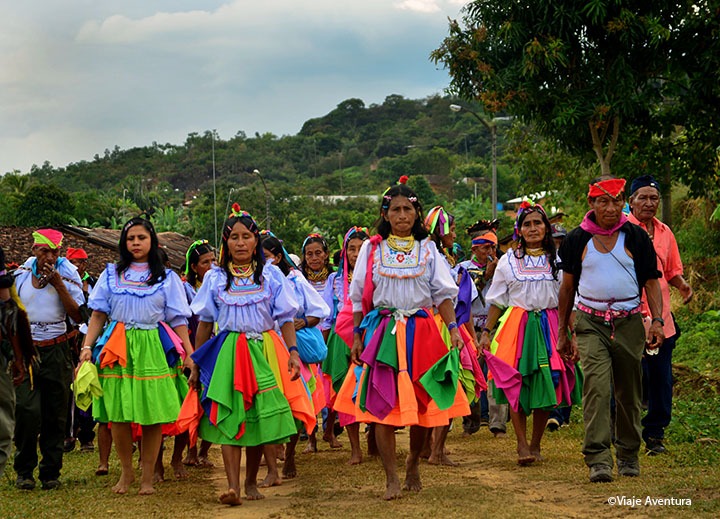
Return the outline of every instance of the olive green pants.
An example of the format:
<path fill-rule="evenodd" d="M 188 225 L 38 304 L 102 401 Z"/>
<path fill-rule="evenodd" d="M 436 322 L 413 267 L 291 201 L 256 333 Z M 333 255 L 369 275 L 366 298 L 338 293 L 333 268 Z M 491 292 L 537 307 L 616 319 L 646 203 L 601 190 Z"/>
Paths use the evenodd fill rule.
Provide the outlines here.
<path fill-rule="evenodd" d="M 641 360 L 645 345 L 645 333 L 640 313 L 614 321 L 614 339 L 610 339 L 613 330 L 602 318 L 578 311 L 576 315 L 576 326 L 577 342 L 584 375 L 583 400 L 583 414 L 585 429 L 583 452 L 587 466 L 602 464 L 613 467 L 613 460 L 611 450 L 612 438 L 611 397 L 613 390 L 616 404 L 615 427 L 615 443 L 617 458 L 626 461 L 637 461 L 641 440 L 641 415 L 642 377 Z"/>

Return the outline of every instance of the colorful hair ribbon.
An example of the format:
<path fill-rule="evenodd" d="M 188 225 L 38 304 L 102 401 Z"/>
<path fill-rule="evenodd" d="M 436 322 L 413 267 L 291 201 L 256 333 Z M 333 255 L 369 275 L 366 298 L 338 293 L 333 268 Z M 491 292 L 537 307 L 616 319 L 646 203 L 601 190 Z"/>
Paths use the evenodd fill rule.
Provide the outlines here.
<path fill-rule="evenodd" d="M 450 229 L 452 217 L 442 206 L 436 206 L 428 211 L 428 215 L 425 219 L 425 226 L 429 233 L 432 234 L 437 230 L 440 237 L 450 234 Z"/>

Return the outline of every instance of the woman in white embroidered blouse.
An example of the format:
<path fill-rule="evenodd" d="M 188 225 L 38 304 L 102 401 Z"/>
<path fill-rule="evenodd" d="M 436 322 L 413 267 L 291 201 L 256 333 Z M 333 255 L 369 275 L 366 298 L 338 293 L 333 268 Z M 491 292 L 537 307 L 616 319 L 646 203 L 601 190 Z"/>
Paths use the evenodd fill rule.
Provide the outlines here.
<path fill-rule="evenodd" d="M 455 359 L 455 368 L 460 369 L 457 351 L 450 355 L 434 321 L 432 307 L 436 306 L 450 331 L 454 348 L 462 348 L 462 340 L 458 332 L 452 300 L 457 294 L 457 287 L 449 269 L 423 226 L 422 209 L 414 192 L 402 183 L 385 191 L 382 201 L 378 233 L 363 244 L 355 266 L 350 292 L 355 326 L 352 359 L 357 366 L 352 366 L 337 396 L 335 408 L 341 412 L 354 415 L 357 421 L 375 423 L 376 439 L 386 475 L 386 489 L 384 499 L 400 498 L 401 488 L 396 469 L 395 427 L 410 426 L 410 452 L 406 464 L 405 490 L 418 491 L 422 488 L 418 466 L 420 452 L 430 428 L 447 424 L 452 417 L 466 415 L 469 411 L 467 400 L 456 379 L 435 386 L 425 385 L 421 378 L 446 356 Z"/>

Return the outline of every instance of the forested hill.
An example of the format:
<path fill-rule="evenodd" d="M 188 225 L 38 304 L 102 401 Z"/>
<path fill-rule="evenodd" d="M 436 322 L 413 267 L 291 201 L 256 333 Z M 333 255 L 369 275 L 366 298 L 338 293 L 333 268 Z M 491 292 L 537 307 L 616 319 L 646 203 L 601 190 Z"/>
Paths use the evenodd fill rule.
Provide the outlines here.
<path fill-rule="evenodd" d="M 324 116 L 308 120 L 297 135 L 277 136 L 269 133 L 250 136 L 241 131 L 227 141 L 209 131 L 189 134 L 184 143 L 154 143 L 143 147 L 107 150 L 90 161 L 81 161 L 59 168 L 47 163 L 32 167 L 30 173 L 9 172 L 0 179 L 0 190 L 9 201 L 0 208 L 0 225 L 46 225 L 65 223 L 116 228 L 130 216 L 144 212 L 151 214 L 159 230 L 173 230 L 197 237 L 214 237 L 216 210 L 221 220 L 231 202 L 236 201 L 255 215 L 270 215 L 273 230 L 283 232 L 290 242 L 302 241 L 302 233 L 318 230 L 335 236 L 354 224 L 370 225 L 377 214 L 376 202 L 353 198 L 339 207 L 309 199 L 309 195 L 377 195 L 402 175 L 408 175 L 426 207 L 439 203 L 463 202 L 468 219 L 489 216 L 491 140 L 489 131 L 468 111 L 452 112 L 450 105 L 459 101 L 438 95 L 417 101 L 390 94 L 383 103 L 366 106 L 361 99 L 348 99 Z M 515 197 L 520 179 L 503 163 L 499 169 L 499 200 Z M 509 122 L 502 121 L 498 137 L 501 158 Z M 213 170 L 216 181 L 213 193 Z"/>
<path fill-rule="evenodd" d="M 167 182 L 171 188 L 185 192 L 200 190 L 212 177 L 212 153 L 214 145 L 217 180 L 230 185 L 250 181 L 249 175 L 257 168 L 267 182 L 291 183 L 298 194 L 341 194 L 345 191 L 385 184 L 400 170 L 417 174 L 448 175 L 459 158 L 463 159 L 468 155 L 486 155 L 489 150 L 489 134 L 468 114 L 456 114 L 449 109 L 451 99 L 436 97 L 419 100 L 409 100 L 397 95 L 390 95 L 382 104 L 366 106 L 361 99 L 349 99 L 341 103 L 327 115 L 307 121 L 297 135 L 279 137 L 269 133 L 250 136 L 241 131 L 228 140 L 213 139 L 212 132 L 190 133 L 183 144 L 161 144 L 154 142 L 147 146 L 124 150 L 117 147 L 95 156 L 94 160 L 73 163 L 64 168 L 57 168 L 47 165 L 32 168 L 31 177 L 40 180 L 49 180 L 71 192 L 88 189 L 113 190 L 137 176 L 152 187 Z M 435 148 L 434 160 L 428 160 L 427 153 L 408 168 L 383 159 L 406 156 L 414 149 L 428 151 Z M 340 170 L 351 170 L 341 187 L 330 174 Z"/>

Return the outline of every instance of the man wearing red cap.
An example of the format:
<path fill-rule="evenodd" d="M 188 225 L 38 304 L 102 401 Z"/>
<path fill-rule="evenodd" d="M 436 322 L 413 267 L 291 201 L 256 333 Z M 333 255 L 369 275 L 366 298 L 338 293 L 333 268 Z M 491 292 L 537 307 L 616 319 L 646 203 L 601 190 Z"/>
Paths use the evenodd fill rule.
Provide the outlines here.
<path fill-rule="evenodd" d="M 610 404 L 613 390 L 616 404 L 615 443 L 619 476 L 635 477 L 640 475 L 638 456 L 641 443 L 640 424 L 642 389 L 641 359 L 645 348 L 652 349 L 659 347 L 664 340 L 661 297 L 655 250 L 647 232 L 628 222 L 623 213 L 625 179 L 604 179 L 590 184 L 588 199 L 590 209 L 580 226 L 568 234 L 559 251 L 563 267 L 563 277 L 559 298 L 558 353 L 567 360 L 580 358 L 585 376 L 583 391 L 583 415 L 585 426 L 583 452 L 592 482 L 612 482 L 611 423 Z M 645 288 L 652 323 L 646 337 L 641 314 L 641 297 Z M 575 301 L 577 310 L 574 324 L 569 321 Z"/>
<path fill-rule="evenodd" d="M 94 430 L 95 422 L 92 417 L 92 412 L 91 408 L 85 411 L 74 406 L 74 398 L 71 393 L 68 417 L 70 435 L 64 440 L 64 452 L 70 452 L 74 450 L 77 438 L 80 443 L 82 451 L 93 451 L 95 434 Z M 86 303 L 90 292 L 97 281 L 87 272 L 88 260 L 88 254 L 84 249 L 68 247 L 65 256 L 77 269 L 83 283 L 82 288 Z M 73 367 L 77 367 L 79 359 L 79 350 L 85 327 L 81 326 L 77 329 L 81 335 L 72 342 Z M 86 310 L 86 307 L 81 307 L 81 310 Z"/>
<path fill-rule="evenodd" d="M 37 447 L 39 442 L 42 459 L 38 470 L 43 489 L 54 489 L 60 485 L 59 478 L 62 465 L 63 443 L 65 436 L 72 368 L 69 342 L 76 334 L 68 320 L 81 321 L 80 307 L 84 302 L 82 282 L 75 266 L 60 256 L 63 234 L 53 229 L 41 229 L 33 233 L 34 242 L 31 257 L 16 272 L 16 286 L 19 297 L 26 309 L 30 322 L 33 342 L 39 353 L 40 363 L 36 372 L 26 377 L 17 389 L 15 440 L 16 450 L 14 466 L 18 476 L 16 486 L 21 489 L 32 490 L 35 486 L 33 472 L 38 463 Z"/>

